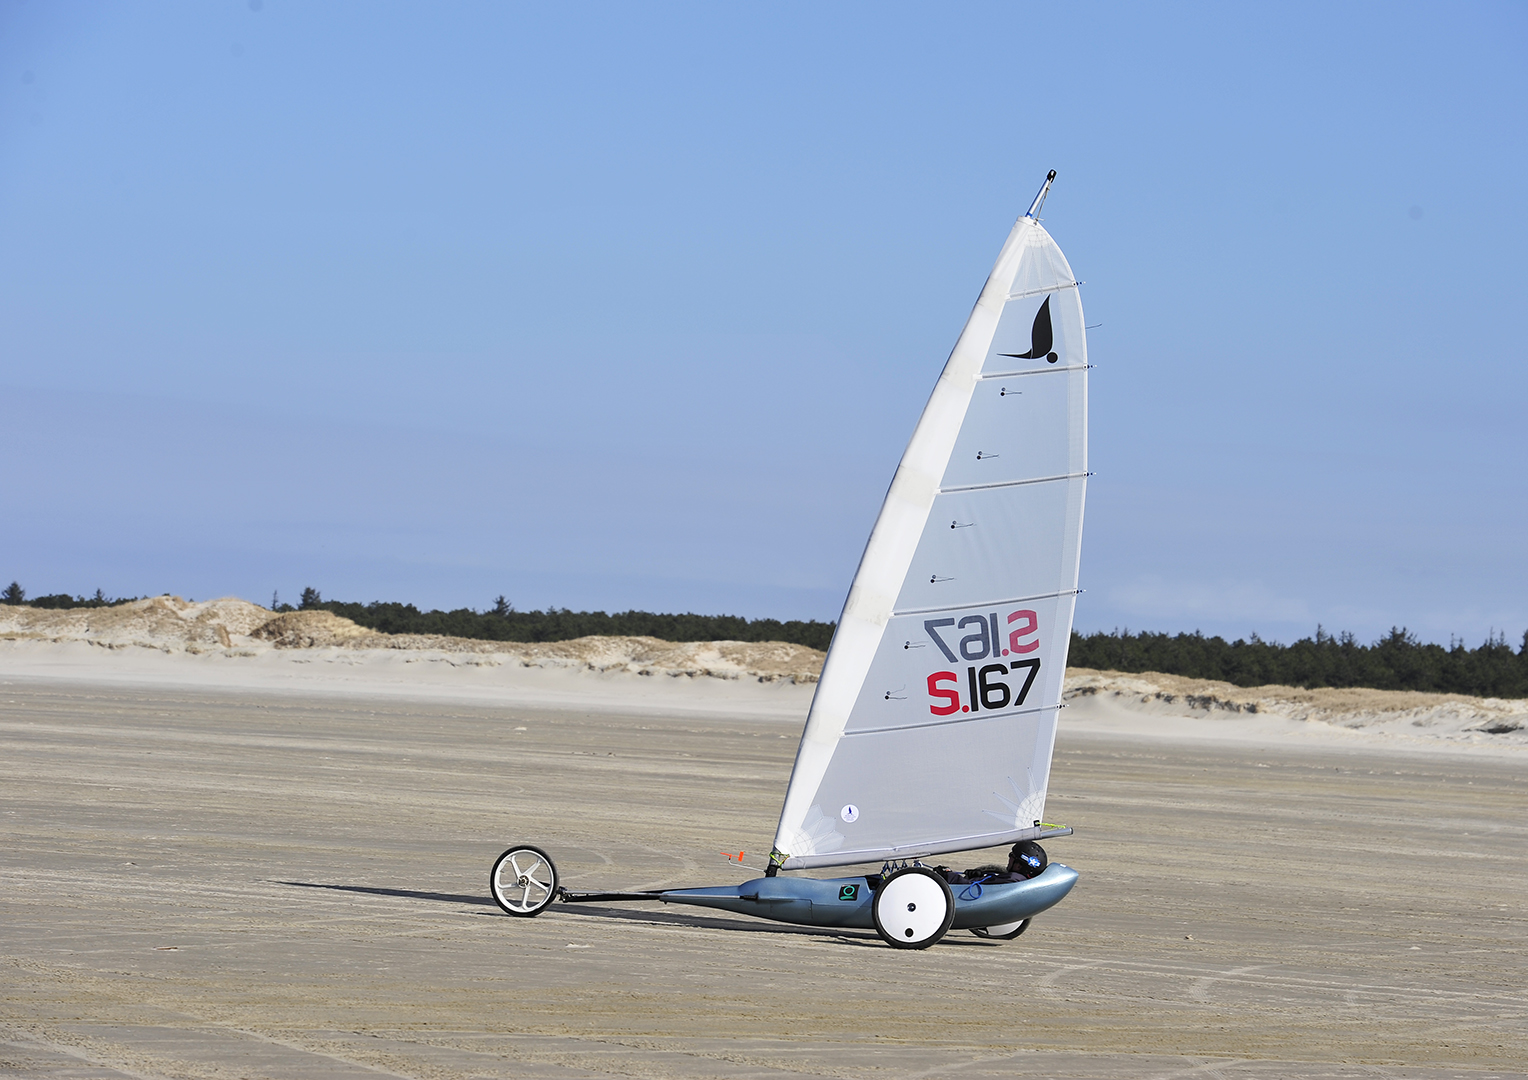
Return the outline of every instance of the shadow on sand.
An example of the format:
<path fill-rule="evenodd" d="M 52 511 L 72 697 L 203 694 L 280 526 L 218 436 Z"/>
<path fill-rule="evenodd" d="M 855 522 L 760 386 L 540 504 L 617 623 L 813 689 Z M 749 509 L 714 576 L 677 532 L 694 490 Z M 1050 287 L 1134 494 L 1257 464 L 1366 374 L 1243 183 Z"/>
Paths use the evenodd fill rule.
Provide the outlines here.
<path fill-rule="evenodd" d="M 592 904 L 557 903 L 544 913 L 605 920 L 629 921 L 763 934 L 800 936 L 834 940 L 845 945 L 885 948 L 875 932 L 851 928 L 816 927 L 710 916 L 663 910 L 654 910 L 645 904 L 640 908 L 621 908 Z M 479 914 L 507 918 L 512 917 L 501 911 L 492 899 L 486 897 L 366 886 L 294 881 L 273 881 L 280 885 L 447 903 L 466 904 L 492 909 Z M 1003 942 L 964 936 L 963 932 L 952 931 L 941 943 L 990 948 Z"/>
<path fill-rule="evenodd" d="M 495 902 L 489 897 L 455 894 L 451 894 L 399 889 L 323 883 L 279 880 L 272 883 L 303 888 L 348 892 L 362 894 L 484 906 L 497 909 Z"/>

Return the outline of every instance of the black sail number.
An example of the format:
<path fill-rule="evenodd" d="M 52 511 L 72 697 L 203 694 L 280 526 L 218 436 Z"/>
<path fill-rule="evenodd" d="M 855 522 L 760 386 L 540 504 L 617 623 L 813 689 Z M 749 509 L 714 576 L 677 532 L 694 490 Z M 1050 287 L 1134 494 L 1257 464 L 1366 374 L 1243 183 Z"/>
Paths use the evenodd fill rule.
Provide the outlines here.
<path fill-rule="evenodd" d="M 1007 664 L 993 664 L 981 667 L 977 673 L 977 696 L 983 709 L 992 710 L 1002 709 L 1009 705 L 1011 693 L 1010 688 L 1004 678 L 1008 672 Z M 991 679 L 996 674 L 996 680 Z"/>
<path fill-rule="evenodd" d="M 968 704 L 962 705 L 961 711 L 978 712 L 984 710 L 990 711 L 1023 706 L 1041 668 L 1041 662 L 1037 657 L 1024 660 L 967 668 Z M 1011 672 L 1016 673 L 1021 670 L 1027 671 L 1024 680 L 1016 693 L 1006 677 Z M 950 691 L 943 691 L 947 695 L 953 696 Z"/>
<path fill-rule="evenodd" d="M 998 630 L 998 616 L 995 611 L 988 615 L 969 615 L 960 619 L 958 627 L 953 617 L 925 620 L 923 625 L 930 639 L 951 663 L 956 663 L 960 659 L 974 661 L 1006 654 Z M 940 633 L 940 628 L 955 627 L 959 632 L 975 626 L 975 632 L 964 634 L 958 641 L 959 657 Z M 1032 614 L 1027 611 L 1018 614 Z M 1010 615 L 1010 622 L 1016 616 Z"/>
<path fill-rule="evenodd" d="M 967 635 L 961 638 L 959 645 L 962 658 L 971 661 L 985 658 L 991 654 L 991 639 L 989 635 L 989 625 L 985 616 L 973 615 L 960 619 L 957 629 L 963 630 L 972 625 L 978 626 L 978 632 Z"/>
<path fill-rule="evenodd" d="M 1016 672 L 1021 669 L 1027 669 L 1027 674 L 1022 685 L 1015 698 L 1014 705 L 1018 706 L 1023 704 L 1035 681 L 1041 665 L 1039 657 L 1024 660 L 1011 662 L 1009 666 L 1012 671 Z"/>
<path fill-rule="evenodd" d="M 937 631 L 942 627 L 954 626 L 956 621 L 952 618 L 926 620 L 924 624 L 925 630 L 946 658 L 952 663 L 957 662 L 957 657 Z"/>

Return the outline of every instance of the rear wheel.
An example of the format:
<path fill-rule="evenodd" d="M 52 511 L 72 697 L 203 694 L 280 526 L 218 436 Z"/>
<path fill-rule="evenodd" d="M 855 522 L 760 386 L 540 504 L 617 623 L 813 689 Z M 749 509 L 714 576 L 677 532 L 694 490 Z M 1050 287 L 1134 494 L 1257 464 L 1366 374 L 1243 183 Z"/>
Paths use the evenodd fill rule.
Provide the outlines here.
<path fill-rule="evenodd" d="M 914 866 L 900 869 L 887 876 L 875 894 L 872 910 L 875 927 L 881 938 L 894 948 L 924 949 L 939 941 L 950 928 L 954 915 L 954 897 L 943 876 L 926 867 Z"/>
<path fill-rule="evenodd" d="M 519 917 L 534 917 L 550 905 L 557 895 L 558 879 L 556 868 L 546 853 L 532 846 L 518 846 L 505 851 L 494 863 L 490 876 L 490 887 L 494 900 L 508 914 Z"/>
<path fill-rule="evenodd" d="M 1023 934 L 1028 928 L 1032 920 L 1027 918 L 1016 922 L 982 928 L 982 927 L 971 928 L 970 933 L 981 938 L 1006 941 L 1014 939 Z"/>

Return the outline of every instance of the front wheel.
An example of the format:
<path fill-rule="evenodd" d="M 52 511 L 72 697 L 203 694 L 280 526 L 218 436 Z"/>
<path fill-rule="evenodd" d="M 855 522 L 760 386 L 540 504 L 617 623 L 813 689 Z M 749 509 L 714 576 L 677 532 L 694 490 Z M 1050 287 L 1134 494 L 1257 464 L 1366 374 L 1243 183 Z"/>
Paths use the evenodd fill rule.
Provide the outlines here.
<path fill-rule="evenodd" d="M 534 917 L 550 905 L 557 895 L 558 877 L 554 864 L 546 853 L 533 846 L 517 846 L 506 851 L 494 862 L 490 877 L 490 889 L 495 902 L 508 914 L 519 917 Z"/>
<path fill-rule="evenodd" d="M 954 897 L 943 876 L 926 867 L 912 866 L 900 869 L 887 876 L 876 892 L 872 907 L 874 925 L 880 937 L 895 949 L 924 949 L 939 941 L 951 927 L 954 915 Z"/>
<path fill-rule="evenodd" d="M 1014 939 L 1023 934 L 1028 928 L 1033 919 L 1024 919 L 1017 922 L 997 925 L 983 928 L 979 927 L 971 928 L 970 932 L 974 935 L 984 939 L 1001 940 L 1005 941 Z"/>

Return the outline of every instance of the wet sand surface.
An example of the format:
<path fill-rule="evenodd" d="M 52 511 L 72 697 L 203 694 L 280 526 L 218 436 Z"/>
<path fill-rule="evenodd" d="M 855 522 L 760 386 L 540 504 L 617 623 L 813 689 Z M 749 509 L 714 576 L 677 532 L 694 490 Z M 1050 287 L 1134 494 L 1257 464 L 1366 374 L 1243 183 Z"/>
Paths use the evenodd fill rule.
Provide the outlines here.
<path fill-rule="evenodd" d="M 738 881 L 719 851 L 767 853 L 800 721 L 579 711 L 17 680 L 0 689 L 0 1072 L 27 1077 L 902 1077 L 1528 1077 L 1528 758 L 1088 735 L 1062 724 L 1047 815 L 1079 830 L 1048 849 L 1083 875 L 1075 892 L 1016 941 L 996 945 L 959 932 L 924 953 L 890 950 L 870 932 L 816 931 L 655 905 L 557 906 L 533 921 L 503 916 L 486 895 L 489 864 L 513 840 L 551 850 L 570 889 L 640 889 Z"/>

